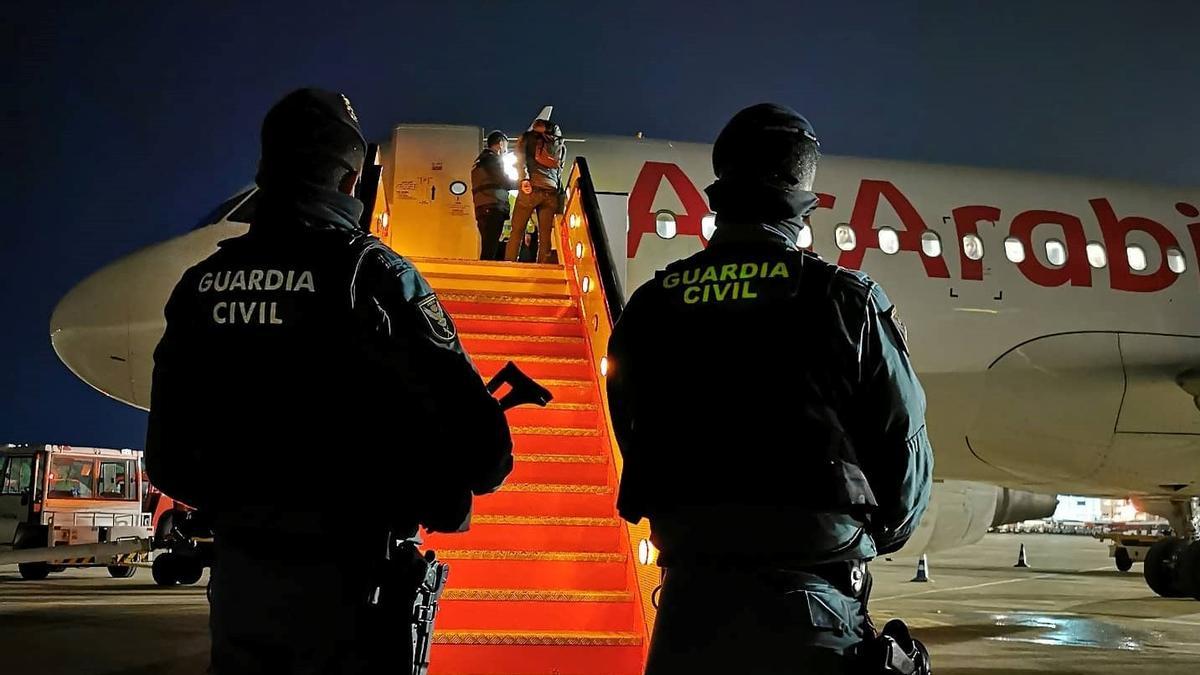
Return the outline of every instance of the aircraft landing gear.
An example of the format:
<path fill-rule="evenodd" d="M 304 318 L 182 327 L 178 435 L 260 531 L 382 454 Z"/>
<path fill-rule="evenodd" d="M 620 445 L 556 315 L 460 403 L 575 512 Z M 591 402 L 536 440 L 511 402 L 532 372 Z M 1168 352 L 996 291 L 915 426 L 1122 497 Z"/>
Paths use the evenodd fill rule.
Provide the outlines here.
<path fill-rule="evenodd" d="M 1170 512 L 1167 516 L 1172 528 L 1183 537 L 1165 539 L 1154 544 L 1145 556 L 1144 575 L 1148 586 L 1158 595 L 1169 598 L 1192 597 L 1200 600 L 1200 540 L 1197 536 L 1197 524 L 1200 518 L 1195 500 L 1172 502 Z"/>

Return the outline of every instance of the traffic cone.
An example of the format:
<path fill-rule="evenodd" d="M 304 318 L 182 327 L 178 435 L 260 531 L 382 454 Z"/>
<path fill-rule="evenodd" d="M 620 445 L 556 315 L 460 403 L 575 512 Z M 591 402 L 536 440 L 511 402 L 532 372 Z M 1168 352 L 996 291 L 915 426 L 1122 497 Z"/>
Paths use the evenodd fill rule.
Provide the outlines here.
<path fill-rule="evenodd" d="M 927 555 L 923 554 L 919 560 L 915 576 L 910 582 L 930 582 L 931 580 L 928 573 L 928 568 Z"/>
<path fill-rule="evenodd" d="M 1020 546 L 1018 560 L 1014 566 L 1016 568 L 1026 568 L 1030 567 L 1028 563 L 1025 545 L 1021 542 Z"/>

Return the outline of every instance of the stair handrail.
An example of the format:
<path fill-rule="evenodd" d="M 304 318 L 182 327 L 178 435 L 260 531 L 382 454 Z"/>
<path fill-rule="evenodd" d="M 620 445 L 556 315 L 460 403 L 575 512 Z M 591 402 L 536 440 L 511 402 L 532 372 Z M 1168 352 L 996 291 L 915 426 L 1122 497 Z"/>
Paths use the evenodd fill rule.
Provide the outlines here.
<path fill-rule="evenodd" d="M 602 411 L 615 472 L 611 477 L 616 487 L 624 464 L 608 412 L 608 401 L 605 380 L 608 365 L 607 348 L 612 328 L 624 310 L 625 298 L 617 268 L 623 261 L 616 260 L 612 252 L 587 161 L 582 157 L 576 157 L 567 184 L 566 200 L 558 229 L 559 258 L 566 270 L 568 282 L 584 319 L 585 332 L 592 369 L 600 394 Z M 636 589 L 643 617 L 643 658 L 647 647 L 656 612 L 652 598 L 660 577 L 660 571 L 645 552 L 649 549 L 649 524 L 643 519 L 639 524 L 620 523 L 627 537 L 634 578 L 630 580 Z"/>

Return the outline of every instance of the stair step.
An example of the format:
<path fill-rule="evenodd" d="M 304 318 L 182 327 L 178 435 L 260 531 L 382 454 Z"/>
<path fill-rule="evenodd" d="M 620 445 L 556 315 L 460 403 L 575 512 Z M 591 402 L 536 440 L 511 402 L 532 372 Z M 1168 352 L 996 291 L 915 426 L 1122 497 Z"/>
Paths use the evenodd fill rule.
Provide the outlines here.
<path fill-rule="evenodd" d="M 473 631 L 465 630 L 455 631 L 438 629 L 434 636 L 433 644 L 456 645 L 507 645 L 534 646 L 638 646 L 642 644 L 642 637 L 640 633 L 588 631 Z"/>
<path fill-rule="evenodd" d="M 533 355 L 514 353 L 469 353 L 471 359 L 481 371 L 495 372 L 511 361 L 517 364 L 523 372 L 536 380 L 543 378 L 588 378 L 591 372 L 591 365 L 588 359 L 573 357 Z"/>
<path fill-rule="evenodd" d="M 515 263 L 504 261 L 485 261 L 427 257 L 410 257 L 409 260 L 421 271 L 422 275 L 435 275 L 443 273 L 458 273 L 483 275 L 494 278 L 529 278 L 566 280 L 565 268 L 558 264 Z"/>
<path fill-rule="evenodd" d="M 508 483 L 495 493 L 477 498 L 474 503 L 475 515 L 494 514 L 582 517 L 606 517 L 614 515 L 613 489 L 607 485 L 593 485 L 538 483 Z"/>
<path fill-rule="evenodd" d="M 583 403 L 598 404 L 599 398 L 594 380 L 579 378 L 537 377 L 537 382 L 551 391 L 553 398 L 553 403 Z M 476 364 L 484 381 L 489 380 L 504 365 L 498 361 L 483 361 Z"/>
<path fill-rule="evenodd" d="M 607 452 L 607 445 L 601 437 L 598 428 L 527 426 L 510 425 L 510 432 L 513 438 L 515 452 L 523 454 L 577 454 L 606 456 Z"/>
<path fill-rule="evenodd" d="M 484 514 L 473 517 L 469 532 L 461 534 L 429 534 L 425 539 L 426 545 L 435 550 L 446 549 L 556 551 L 562 550 L 611 553 L 620 552 L 629 548 L 616 519 L 595 517 L 583 518 L 516 516 L 503 516 Z"/>
<path fill-rule="evenodd" d="M 600 630 L 621 630 L 637 625 L 641 617 L 641 606 L 634 601 L 634 594 L 628 591 L 613 591 L 514 589 L 456 589 L 451 587 L 444 590 L 437 618 L 437 629 L 467 629 L 550 630 L 568 628 Z"/>
<path fill-rule="evenodd" d="M 514 454 L 514 468 L 507 480 L 515 482 L 551 483 L 567 483 L 597 485 L 606 485 L 609 481 L 609 458 L 602 455 Z"/>
<path fill-rule="evenodd" d="M 467 333 L 500 333 L 514 335 L 583 336 L 583 327 L 578 317 L 530 316 L 514 316 L 510 314 L 496 314 L 461 312 L 455 311 L 451 314 L 459 331 Z"/>
<path fill-rule="evenodd" d="M 624 562 L 628 556 L 621 553 L 612 553 L 577 551 L 539 551 L 450 549 L 437 552 L 440 559 L 449 560 L 508 560 L 531 561 L 580 562 L 589 563 L 615 563 Z"/>
<path fill-rule="evenodd" d="M 562 404 L 552 403 L 545 408 L 527 405 L 514 408 L 506 412 L 510 425 L 520 426 L 599 427 L 602 421 L 599 406 L 591 403 L 568 403 Z"/>
<path fill-rule="evenodd" d="M 489 333 L 467 333 L 460 330 L 459 337 L 468 354 L 516 352 L 520 354 L 585 358 L 589 356 L 588 347 L 584 338 L 577 336 L 503 334 Z"/>
<path fill-rule="evenodd" d="M 434 634 L 431 655 L 430 675 L 584 675 L 642 675 L 643 634 L 623 631 L 594 631 L 444 630 L 439 626 Z"/>
<path fill-rule="evenodd" d="M 479 292 L 453 292 L 439 293 L 439 297 L 452 317 L 461 313 L 473 314 L 504 315 L 513 318 L 520 318 L 528 316 L 560 318 L 571 318 L 578 322 L 580 317 L 577 305 L 571 297 L 552 294 L 534 294 L 520 295 Z"/>
<path fill-rule="evenodd" d="M 454 292 L 477 292 L 482 291 L 503 294 L 544 294 L 567 295 L 570 290 L 565 278 L 554 279 L 531 277 L 501 276 L 475 273 L 470 271 L 437 272 L 422 273 L 428 282 L 438 294 Z"/>
<path fill-rule="evenodd" d="M 456 588 L 450 587 L 445 590 L 440 598 L 445 601 L 534 602 L 575 603 L 620 603 L 633 601 L 633 596 L 631 592 L 624 590 L 551 589 L 497 588 Z"/>

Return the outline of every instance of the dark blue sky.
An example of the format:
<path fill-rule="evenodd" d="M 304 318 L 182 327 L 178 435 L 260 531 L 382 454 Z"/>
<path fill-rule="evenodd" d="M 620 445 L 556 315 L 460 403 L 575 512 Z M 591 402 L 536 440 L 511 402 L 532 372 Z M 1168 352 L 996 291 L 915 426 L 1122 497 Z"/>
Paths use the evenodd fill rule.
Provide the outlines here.
<path fill-rule="evenodd" d="M 58 298 L 82 277 L 120 255 L 185 231 L 204 211 L 252 179 L 260 117 L 274 100 L 296 86 L 314 85 L 343 90 L 351 97 L 370 137 L 380 137 L 397 121 L 436 121 L 518 129 L 543 102 L 556 104 L 556 119 L 569 130 L 710 141 L 730 114 L 746 104 L 774 98 L 809 115 L 829 153 L 1035 169 L 1200 186 L 1200 2 L 1067 1 L 870 3 L 736 2 L 711 10 L 692 2 L 585 3 L 427 2 L 26 2 L 5 11 L 4 223 L 0 228 L 0 355 L 0 440 L 139 447 L 146 417 L 91 390 L 60 365 L 47 340 L 49 314 Z M 328 7 L 371 5 L 359 14 L 334 13 Z"/>

